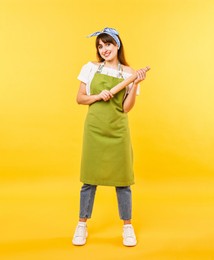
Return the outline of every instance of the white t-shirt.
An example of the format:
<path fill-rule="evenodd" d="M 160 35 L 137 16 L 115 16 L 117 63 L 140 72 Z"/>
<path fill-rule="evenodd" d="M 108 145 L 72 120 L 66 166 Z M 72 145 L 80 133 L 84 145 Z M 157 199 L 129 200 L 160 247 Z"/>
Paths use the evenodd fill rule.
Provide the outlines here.
<path fill-rule="evenodd" d="M 83 66 L 80 72 L 80 73 L 77 78 L 81 81 L 86 84 L 86 91 L 87 95 L 90 95 L 90 85 L 95 73 L 97 72 L 99 66 L 93 63 L 93 62 L 89 62 Z M 115 77 L 118 77 L 118 70 L 110 68 L 104 66 L 102 69 L 101 73 L 107 75 Z M 125 79 L 131 76 L 131 74 L 126 72 L 122 72 L 123 78 Z M 132 86 L 132 82 L 127 88 L 127 91 L 128 93 Z M 140 86 L 138 84 L 137 95 L 139 95 Z"/>

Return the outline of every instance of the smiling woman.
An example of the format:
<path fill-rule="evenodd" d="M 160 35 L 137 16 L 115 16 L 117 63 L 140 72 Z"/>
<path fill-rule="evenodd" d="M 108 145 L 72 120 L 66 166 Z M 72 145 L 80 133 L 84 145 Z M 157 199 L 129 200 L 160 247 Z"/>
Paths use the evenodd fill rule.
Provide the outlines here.
<path fill-rule="evenodd" d="M 83 245 L 86 243 L 87 233 L 86 220 L 91 217 L 96 189 L 98 185 L 109 186 L 114 186 L 116 189 L 120 218 L 124 221 L 123 232 L 123 244 L 126 246 L 135 246 L 137 242 L 134 230 L 131 222 L 132 202 L 130 185 L 134 184 L 133 162 L 132 149 L 127 113 L 131 110 L 135 103 L 135 99 L 138 89 L 138 84 L 145 79 L 147 69 L 141 69 L 136 72 L 129 66 L 125 58 L 123 45 L 117 31 L 111 28 L 105 28 L 104 30 L 92 34 L 89 36 L 97 36 L 96 41 L 96 46 L 98 62 L 90 62 L 84 65 L 78 77 L 80 81 L 80 87 L 77 96 L 77 103 L 90 106 L 86 117 L 84 129 L 81 169 L 81 175 L 80 179 L 83 184 L 81 191 L 79 221 L 72 241 L 74 245 Z M 112 88 L 114 88 L 115 92 L 111 92 Z"/>

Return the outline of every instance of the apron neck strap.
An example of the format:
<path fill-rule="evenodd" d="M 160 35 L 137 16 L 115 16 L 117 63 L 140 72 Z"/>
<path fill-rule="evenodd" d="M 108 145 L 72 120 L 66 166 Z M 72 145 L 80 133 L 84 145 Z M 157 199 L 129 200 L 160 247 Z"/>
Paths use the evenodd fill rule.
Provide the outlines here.
<path fill-rule="evenodd" d="M 103 68 L 105 64 L 105 62 L 102 62 L 99 66 L 97 72 L 97 73 L 101 73 Z"/>

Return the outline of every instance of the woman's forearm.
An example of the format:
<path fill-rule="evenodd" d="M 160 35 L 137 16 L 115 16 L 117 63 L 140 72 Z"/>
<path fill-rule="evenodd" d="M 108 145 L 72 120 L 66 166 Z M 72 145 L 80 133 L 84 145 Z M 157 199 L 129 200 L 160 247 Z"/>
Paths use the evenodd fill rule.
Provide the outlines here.
<path fill-rule="evenodd" d="M 87 105 L 89 105 L 98 101 L 100 101 L 102 100 L 106 102 L 107 101 L 112 98 L 113 98 L 113 94 L 108 90 L 102 90 L 99 94 L 93 95 L 87 95 L 86 88 L 86 84 L 82 82 L 81 82 L 79 90 L 77 95 L 76 100 L 78 104 Z"/>
<path fill-rule="evenodd" d="M 76 100 L 78 104 L 87 105 L 89 105 L 95 102 L 100 100 L 98 95 L 92 95 L 80 94 L 82 95 L 77 95 L 77 96 Z"/>
<path fill-rule="evenodd" d="M 135 103 L 137 90 L 138 86 L 138 84 L 133 83 L 132 87 L 129 93 L 124 101 L 123 105 L 123 109 L 125 113 L 128 113 L 133 107 Z"/>

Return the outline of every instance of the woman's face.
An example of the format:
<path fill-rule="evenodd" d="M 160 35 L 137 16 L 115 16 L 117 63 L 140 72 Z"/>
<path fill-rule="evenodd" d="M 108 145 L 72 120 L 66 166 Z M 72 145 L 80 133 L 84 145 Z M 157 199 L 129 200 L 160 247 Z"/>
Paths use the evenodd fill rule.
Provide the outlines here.
<path fill-rule="evenodd" d="M 113 44 L 114 43 L 108 43 L 110 42 L 104 43 L 100 38 L 99 42 L 98 49 L 100 55 L 104 60 L 109 61 L 115 61 L 113 60 L 117 59 L 118 50 L 118 46 Z"/>

